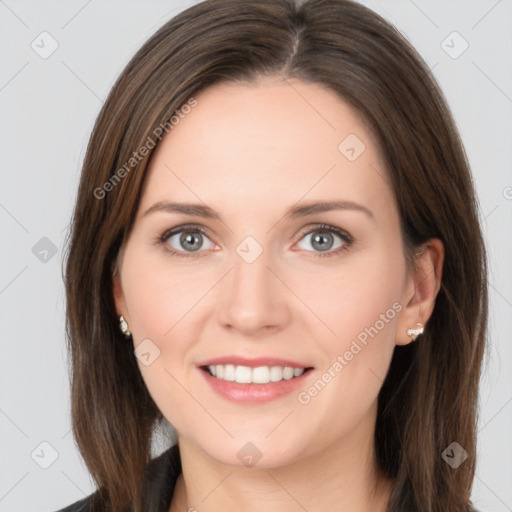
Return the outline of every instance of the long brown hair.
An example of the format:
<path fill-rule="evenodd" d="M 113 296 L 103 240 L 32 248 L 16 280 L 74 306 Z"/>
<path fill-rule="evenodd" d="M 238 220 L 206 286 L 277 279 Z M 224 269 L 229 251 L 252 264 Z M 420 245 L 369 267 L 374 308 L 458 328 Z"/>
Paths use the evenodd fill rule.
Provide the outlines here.
<path fill-rule="evenodd" d="M 426 331 L 416 343 L 396 348 L 389 371 L 380 393 L 375 437 L 377 462 L 382 470 L 395 481 L 388 512 L 459 512 L 470 510 L 470 495 L 475 471 L 478 386 L 487 337 L 487 265 L 473 182 L 464 149 L 447 104 L 433 76 L 421 57 L 395 28 L 371 10 L 349 0 L 309 0 L 301 4 L 290 0 L 237 1 L 207 0 L 185 10 L 162 26 L 132 58 L 114 85 L 96 121 L 85 156 L 69 240 L 65 277 L 67 300 L 67 332 L 71 371 L 72 429 L 81 454 L 98 487 L 97 508 L 119 512 L 131 503 L 136 512 L 141 512 L 146 485 L 143 476 L 149 462 L 153 426 L 163 418 L 144 385 L 132 348 L 119 330 L 112 292 L 112 278 L 116 257 L 133 224 L 147 168 L 163 126 L 169 131 L 169 119 L 199 91 L 222 80 L 254 82 L 260 76 L 277 76 L 326 85 L 360 113 L 377 136 L 398 205 L 407 262 L 413 265 L 415 249 L 431 237 L 440 238 L 446 247 L 442 283 Z M 455 470 L 440 455 L 454 440 L 468 452 L 468 459 Z"/>

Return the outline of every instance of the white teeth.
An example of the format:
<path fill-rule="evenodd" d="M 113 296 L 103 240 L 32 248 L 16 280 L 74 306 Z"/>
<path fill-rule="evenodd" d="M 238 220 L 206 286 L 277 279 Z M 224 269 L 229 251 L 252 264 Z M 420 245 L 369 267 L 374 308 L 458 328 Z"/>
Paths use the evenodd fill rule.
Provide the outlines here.
<path fill-rule="evenodd" d="M 283 370 L 283 378 L 286 380 L 292 379 L 294 375 L 294 369 L 290 367 L 285 367 Z"/>
<path fill-rule="evenodd" d="M 253 368 L 252 373 L 252 381 L 255 383 L 262 383 L 260 384 L 269 383 L 270 381 L 270 371 L 268 367 L 264 366 L 265 367 L 259 367 Z"/>
<path fill-rule="evenodd" d="M 252 369 L 249 367 L 241 366 L 237 366 L 235 372 L 235 381 L 238 383 L 251 383 L 252 381 Z"/>
<path fill-rule="evenodd" d="M 220 379 L 228 381 L 235 381 L 238 383 L 248 383 L 265 384 L 271 382 L 278 382 L 282 380 L 289 380 L 295 377 L 299 377 L 304 372 L 304 368 L 298 368 L 275 366 L 270 367 L 264 366 L 253 368 L 245 366 L 235 366 L 230 364 L 228 365 L 213 365 L 207 366 L 211 374 Z"/>
<path fill-rule="evenodd" d="M 225 365 L 224 368 L 223 375 L 223 379 L 229 381 L 235 381 L 236 379 L 235 365 Z"/>
<path fill-rule="evenodd" d="M 279 366 L 274 366 L 270 368 L 270 378 L 271 382 L 277 382 L 283 380 L 283 368 Z"/>

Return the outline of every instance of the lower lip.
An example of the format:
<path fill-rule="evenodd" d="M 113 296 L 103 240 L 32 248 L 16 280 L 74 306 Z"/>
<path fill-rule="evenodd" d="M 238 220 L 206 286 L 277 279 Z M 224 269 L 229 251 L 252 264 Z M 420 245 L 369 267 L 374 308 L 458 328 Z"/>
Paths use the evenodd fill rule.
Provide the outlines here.
<path fill-rule="evenodd" d="M 289 394 L 304 383 L 304 378 L 309 375 L 311 370 L 304 372 L 301 376 L 286 380 L 264 384 L 259 384 L 251 383 L 245 384 L 216 378 L 205 371 L 199 368 L 200 372 L 214 391 L 223 397 L 235 402 L 251 404 L 268 402 Z"/>

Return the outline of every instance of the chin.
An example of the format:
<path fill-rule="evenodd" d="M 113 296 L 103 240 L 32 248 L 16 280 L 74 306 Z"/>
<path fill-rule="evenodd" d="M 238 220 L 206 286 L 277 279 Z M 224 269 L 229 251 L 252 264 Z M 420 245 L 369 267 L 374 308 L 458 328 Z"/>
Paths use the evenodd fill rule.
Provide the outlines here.
<path fill-rule="evenodd" d="M 299 460 L 304 451 L 306 444 L 289 436 L 286 439 L 281 436 L 277 436 L 273 439 L 266 438 L 260 435 L 252 436 L 247 434 L 243 436 L 236 436 L 232 439 L 226 440 L 226 442 L 211 443 L 211 438 L 202 443 L 198 443 L 197 446 L 210 457 L 221 463 L 229 466 L 266 469 L 270 469 L 285 466 L 293 463 Z"/>

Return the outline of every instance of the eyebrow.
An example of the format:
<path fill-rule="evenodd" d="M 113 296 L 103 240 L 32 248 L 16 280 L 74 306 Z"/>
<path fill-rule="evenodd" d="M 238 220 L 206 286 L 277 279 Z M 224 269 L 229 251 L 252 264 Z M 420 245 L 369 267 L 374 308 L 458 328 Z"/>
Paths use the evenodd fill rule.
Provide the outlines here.
<path fill-rule="evenodd" d="M 347 200 L 339 200 L 335 201 L 318 201 L 299 205 L 295 205 L 288 209 L 282 218 L 290 218 L 294 219 L 334 210 L 350 210 L 359 211 L 367 215 L 370 219 L 375 220 L 373 212 L 363 205 Z M 164 201 L 159 201 L 146 210 L 143 216 L 156 212 L 181 213 L 200 217 L 216 219 L 223 222 L 221 216 L 211 208 L 203 204 L 183 203 Z"/>

